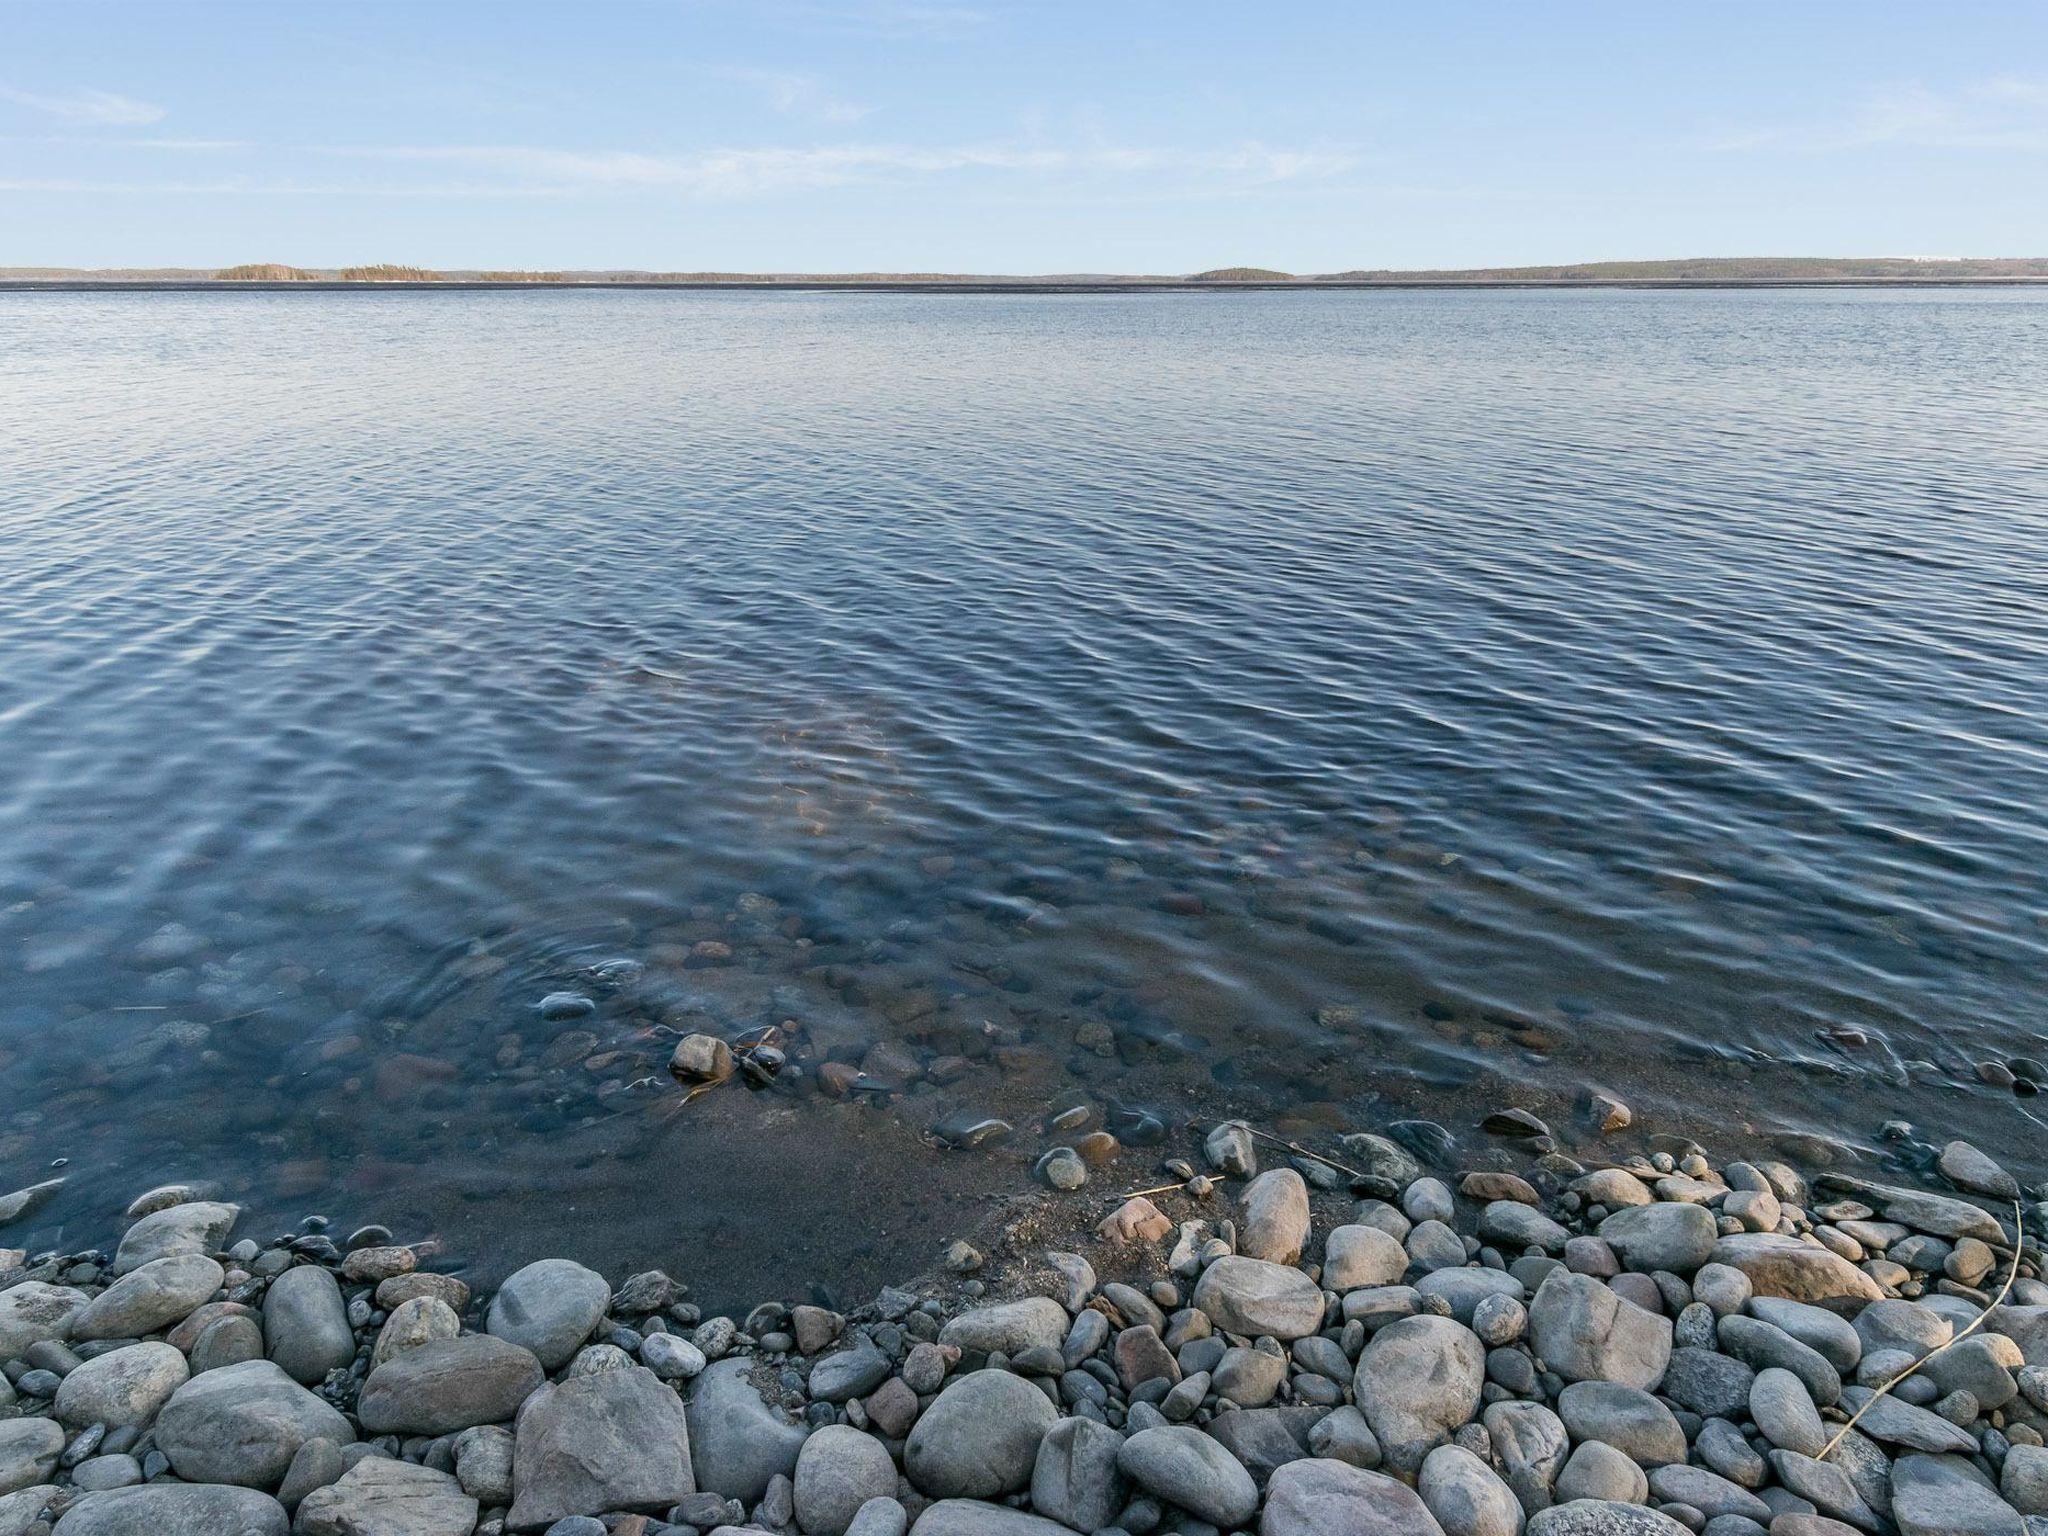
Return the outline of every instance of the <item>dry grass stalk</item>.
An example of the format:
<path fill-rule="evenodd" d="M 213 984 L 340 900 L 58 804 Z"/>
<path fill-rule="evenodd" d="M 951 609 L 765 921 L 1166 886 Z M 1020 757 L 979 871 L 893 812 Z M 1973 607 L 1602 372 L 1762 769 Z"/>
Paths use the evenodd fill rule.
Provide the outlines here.
<path fill-rule="evenodd" d="M 1983 1326 L 1993 1310 L 2002 1305 L 2016 1281 L 2024 1237 L 2023 1215 L 2020 1202 L 2015 1200 L 2015 1232 L 2012 1264 L 2004 1284 L 1997 1295 L 1973 1322 L 1956 1334 L 1946 1343 L 1933 1350 L 1881 1385 L 1828 1442 L 1816 1459 L 1825 1460 L 1870 1409 L 1902 1382 L 1920 1370 L 1930 1360 L 1950 1349 Z"/>

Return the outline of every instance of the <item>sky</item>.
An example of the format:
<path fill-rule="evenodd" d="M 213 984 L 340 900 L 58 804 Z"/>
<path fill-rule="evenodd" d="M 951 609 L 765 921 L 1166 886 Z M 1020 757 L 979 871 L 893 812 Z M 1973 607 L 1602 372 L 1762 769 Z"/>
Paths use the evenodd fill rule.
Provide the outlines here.
<path fill-rule="evenodd" d="M 621 0 L 278 4 L 0 0 L 0 266 L 218 266 L 259 259 L 319 267 L 382 261 L 453 268 L 1176 273 L 1242 263 L 1305 272 L 1715 255 L 2048 255 L 2048 4 L 1853 0 L 1416 5 L 1175 0 Z"/>

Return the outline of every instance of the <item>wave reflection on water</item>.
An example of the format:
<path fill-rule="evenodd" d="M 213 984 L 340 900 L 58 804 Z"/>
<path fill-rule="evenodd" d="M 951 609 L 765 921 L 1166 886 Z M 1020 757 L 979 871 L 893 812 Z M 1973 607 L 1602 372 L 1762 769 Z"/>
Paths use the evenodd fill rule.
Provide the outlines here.
<path fill-rule="evenodd" d="M 266 1214 L 359 1192 L 437 1229 L 501 1228 L 546 1190 L 585 1228 L 623 1219 L 655 1169 L 774 1167 L 796 1142 L 913 1188 L 930 1174 L 874 1138 L 966 1107 L 1033 1122 L 1062 1093 L 1308 1127 L 1533 1097 L 1561 1121 L 1588 1083 L 1630 1099 L 1645 1124 L 1869 1138 L 1890 1114 L 1977 1136 L 2025 1166 L 2026 1104 L 1975 1082 L 1975 1062 L 2041 1050 L 2048 786 L 2048 296 L 2003 292 L 1433 293 L 943 297 L 579 292 L 0 296 L 0 511 L 11 567 L 0 593 L 0 1185 L 70 1155 L 77 1212 L 170 1173 L 222 1170 Z M 651 1084 L 675 1030 L 791 1022 L 810 1066 L 888 1045 L 968 1065 L 883 1107 L 777 1095 L 672 1117 Z M 567 986 L 599 1006 L 569 1029 L 534 1006 Z M 732 1220 L 701 1195 L 667 1237 Z"/>

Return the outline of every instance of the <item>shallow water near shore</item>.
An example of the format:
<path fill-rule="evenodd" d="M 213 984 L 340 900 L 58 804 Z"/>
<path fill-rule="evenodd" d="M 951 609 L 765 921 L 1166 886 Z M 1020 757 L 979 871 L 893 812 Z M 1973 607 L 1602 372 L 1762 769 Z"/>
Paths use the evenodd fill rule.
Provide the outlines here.
<path fill-rule="evenodd" d="M 1049 1107 L 1083 1097 L 1120 1130 L 1230 1112 L 1306 1135 L 1421 1114 L 1458 1132 L 1504 1101 L 1536 1106 L 1571 1144 L 1588 1085 L 1726 1150 L 1802 1132 L 1868 1149 L 1892 1116 L 1972 1139 L 2027 1178 L 2044 1173 L 2034 1101 L 1977 1081 L 1977 1062 L 2047 1054 L 2041 971 L 2048 940 L 2048 295 L 1794 290 L 1759 293 L 1423 293 L 960 296 L 628 293 L 0 294 L 0 530 L 0 1193 L 69 1158 L 62 1197 L 0 1242 L 101 1234 L 107 1207 L 164 1178 L 210 1176 L 279 1227 L 310 1210 L 407 1222 L 498 1272 L 543 1253 L 675 1268 L 715 1293 L 777 1294 L 793 1274 L 899 1279 L 1023 1180 Z M 728 1086 L 689 1105 L 662 1069 L 677 1032 L 778 1027 L 795 1066 L 767 1092 Z M 866 1062 L 877 1089 L 940 1063 L 939 1080 L 836 1099 L 812 1087 L 824 1061 Z M 976 1153 L 939 1150 L 930 1129 L 963 1113 L 1010 1120 L 1010 1141 Z M 1089 1193 L 1149 1183 L 1140 1145 Z"/>

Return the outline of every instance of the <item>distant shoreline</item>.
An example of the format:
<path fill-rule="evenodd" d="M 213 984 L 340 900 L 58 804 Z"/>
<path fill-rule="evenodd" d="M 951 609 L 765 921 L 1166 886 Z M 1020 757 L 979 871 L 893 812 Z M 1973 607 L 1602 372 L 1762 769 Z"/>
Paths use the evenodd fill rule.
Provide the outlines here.
<path fill-rule="evenodd" d="M 1627 278 L 1398 278 L 1353 280 L 1231 281 L 846 280 L 815 279 L 746 281 L 569 279 L 498 281 L 461 278 L 399 281 L 331 280 L 254 281 L 205 279 L 0 278 L 0 292 L 277 292 L 504 291 L 547 290 L 741 292 L 866 292 L 956 294 L 1100 295 L 1134 293 L 1299 292 L 1394 290 L 1694 290 L 2048 287 L 2048 277 L 2019 275 L 1934 277 Z"/>

